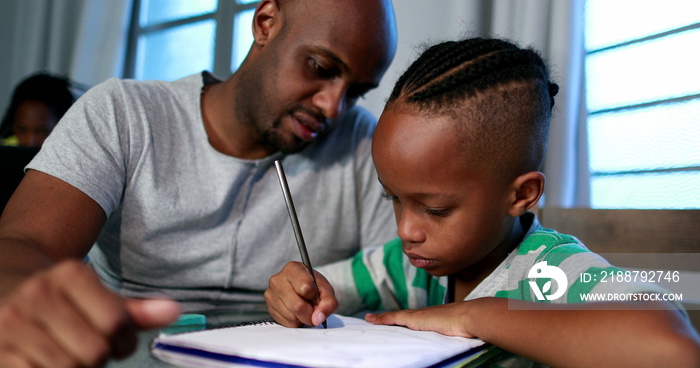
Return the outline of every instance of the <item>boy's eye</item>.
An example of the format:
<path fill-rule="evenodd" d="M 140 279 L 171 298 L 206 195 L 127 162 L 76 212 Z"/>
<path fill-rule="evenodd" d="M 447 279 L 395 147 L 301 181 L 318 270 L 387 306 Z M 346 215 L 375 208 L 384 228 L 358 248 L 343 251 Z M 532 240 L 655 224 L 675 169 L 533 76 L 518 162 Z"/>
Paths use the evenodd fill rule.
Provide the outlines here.
<path fill-rule="evenodd" d="M 450 209 L 442 208 L 432 208 L 424 207 L 424 212 L 428 214 L 433 216 L 444 217 L 448 216 L 451 212 L 451 210 Z"/>
<path fill-rule="evenodd" d="M 387 193 L 382 193 L 382 197 L 386 200 L 393 201 L 398 200 L 398 197 L 393 195 L 391 195 Z"/>

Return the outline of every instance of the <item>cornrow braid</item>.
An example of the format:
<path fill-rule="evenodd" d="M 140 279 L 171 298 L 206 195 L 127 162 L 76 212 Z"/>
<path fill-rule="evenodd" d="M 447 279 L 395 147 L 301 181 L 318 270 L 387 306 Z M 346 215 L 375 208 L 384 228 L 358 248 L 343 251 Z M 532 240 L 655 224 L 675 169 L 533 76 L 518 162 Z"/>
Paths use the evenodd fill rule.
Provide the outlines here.
<path fill-rule="evenodd" d="M 389 98 L 390 103 L 403 96 L 407 102 L 430 107 L 438 107 L 452 102 L 456 99 L 473 95 L 479 91 L 515 81 L 541 81 L 546 84 L 551 108 L 554 104 L 554 97 L 558 91 L 558 86 L 550 81 L 547 68 L 539 54 L 531 49 L 522 49 L 507 41 L 496 39 L 473 38 L 467 40 L 446 42 L 430 47 L 411 65 L 398 81 Z"/>
<path fill-rule="evenodd" d="M 386 108 L 405 114 L 448 117 L 454 121 L 455 130 L 462 143 L 460 152 L 466 161 L 490 168 L 500 179 L 509 180 L 525 172 L 541 169 L 548 144 L 549 125 L 558 85 L 550 81 L 548 69 L 540 55 L 534 50 L 521 48 L 510 42 L 499 39 L 473 38 L 465 40 L 444 42 L 433 46 L 423 52 L 398 80 L 387 102 Z"/>
<path fill-rule="evenodd" d="M 497 50 L 509 46 L 504 44 L 499 40 L 491 40 L 494 42 L 479 38 L 475 38 L 459 42 L 455 41 L 451 41 L 432 46 L 417 60 L 413 63 L 398 82 L 391 97 L 398 97 L 398 95 L 403 89 L 414 90 L 425 84 L 429 81 L 451 70 L 464 62 L 480 55 Z"/>

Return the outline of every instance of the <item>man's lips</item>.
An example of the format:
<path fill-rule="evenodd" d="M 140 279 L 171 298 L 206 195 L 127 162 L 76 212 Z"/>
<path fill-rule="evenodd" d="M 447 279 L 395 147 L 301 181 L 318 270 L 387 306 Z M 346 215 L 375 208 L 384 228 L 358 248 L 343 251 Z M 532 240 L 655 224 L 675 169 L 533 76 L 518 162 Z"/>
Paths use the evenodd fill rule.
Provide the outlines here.
<path fill-rule="evenodd" d="M 325 127 L 321 120 L 307 114 L 303 113 L 295 113 L 291 115 L 292 119 L 292 127 L 296 135 L 300 138 L 305 141 L 310 141 L 314 139 L 317 135 L 325 129 Z"/>
<path fill-rule="evenodd" d="M 318 117 L 304 113 L 296 113 L 292 115 L 306 127 L 312 131 L 318 133 L 324 130 L 323 117 Z"/>

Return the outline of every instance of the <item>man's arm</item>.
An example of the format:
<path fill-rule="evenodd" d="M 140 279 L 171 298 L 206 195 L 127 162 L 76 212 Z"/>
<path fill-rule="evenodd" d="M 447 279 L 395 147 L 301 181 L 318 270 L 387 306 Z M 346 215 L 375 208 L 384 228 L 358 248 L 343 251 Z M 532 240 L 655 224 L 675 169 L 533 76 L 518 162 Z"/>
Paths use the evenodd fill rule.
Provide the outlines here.
<path fill-rule="evenodd" d="M 25 278 L 62 260 L 69 259 L 82 259 L 87 253 L 97 237 L 106 217 L 100 206 L 88 196 L 65 182 L 47 174 L 33 170 L 29 170 L 8 203 L 0 219 L 0 249 L 4 255 L 0 260 L 0 295 L 4 295 Z"/>
<path fill-rule="evenodd" d="M 82 261 L 97 237 L 106 217 L 100 206 L 88 196 L 65 182 L 41 172 L 29 170 L 6 207 L 0 220 L 0 342 L 0 367 L 11 366 L 55 367 L 62 366 L 100 366 L 109 356 L 124 357 L 133 351 L 138 329 L 155 327 L 172 322 L 179 312 L 176 304 L 171 302 L 127 300 L 115 294 L 102 285 L 96 274 Z"/>

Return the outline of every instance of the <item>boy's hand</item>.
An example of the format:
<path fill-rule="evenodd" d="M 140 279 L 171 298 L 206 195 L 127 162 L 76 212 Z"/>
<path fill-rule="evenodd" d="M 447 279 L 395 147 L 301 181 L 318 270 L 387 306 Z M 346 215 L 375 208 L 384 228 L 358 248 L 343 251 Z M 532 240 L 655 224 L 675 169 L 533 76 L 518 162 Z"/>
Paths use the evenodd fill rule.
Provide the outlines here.
<path fill-rule="evenodd" d="M 269 281 L 269 287 L 264 294 L 268 308 L 268 311 L 275 321 L 286 327 L 298 327 L 304 325 L 318 326 L 337 309 L 338 303 L 332 287 L 325 277 L 319 273 L 314 272 L 318 286 L 318 292 L 314 285 L 313 280 L 306 267 L 301 262 L 290 262 L 277 274 L 272 276 Z"/>
<path fill-rule="evenodd" d="M 468 326 L 467 317 L 468 302 L 459 302 L 442 305 L 428 307 L 420 309 L 395 311 L 376 314 L 366 314 L 365 320 L 374 324 L 395 325 L 405 326 L 413 330 L 432 331 L 451 336 L 460 336 L 469 338 L 476 337 L 467 330 Z"/>
<path fill-rule="evenodd" d="M 113 293 L 103 286 L 95 273 L 80 261 L 65 261 L 48 270 L 38 273 L 21 283 L 0 301 L 0 367 L 94 367 L 103 365 L 109 357 L 123 358 L 131 354 L 137 346 L 137 331 L 167 325 L 176 319 L 180 310 L 175 302 L 162 300 L 130 300 Z"/>

